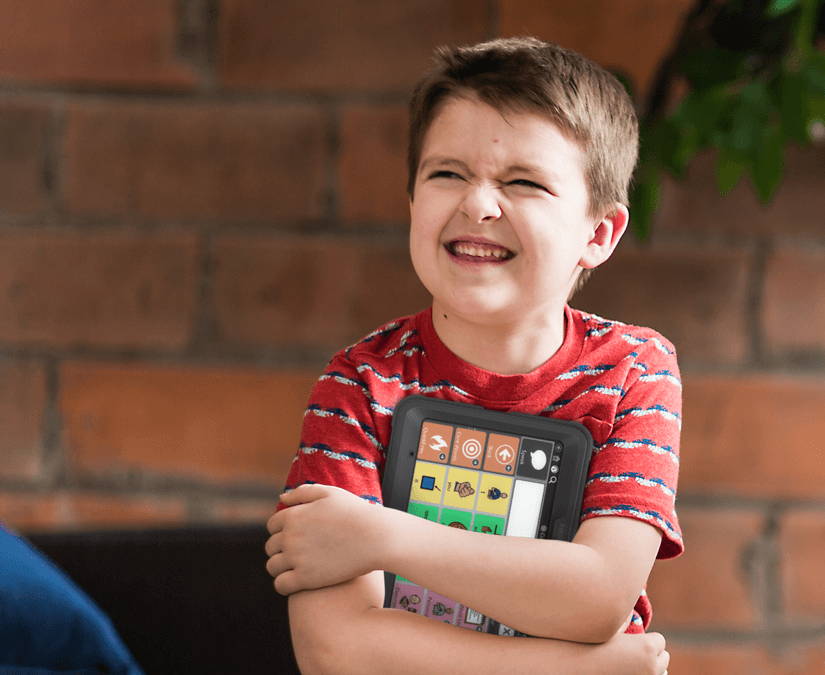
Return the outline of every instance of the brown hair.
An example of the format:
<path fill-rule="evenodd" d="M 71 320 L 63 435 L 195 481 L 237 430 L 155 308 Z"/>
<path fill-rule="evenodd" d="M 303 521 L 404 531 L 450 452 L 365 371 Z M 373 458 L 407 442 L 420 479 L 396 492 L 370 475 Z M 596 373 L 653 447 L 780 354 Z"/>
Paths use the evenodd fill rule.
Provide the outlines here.
<path fill-rule="evenodd" d="M 589 214 L 598 217 L 616 202 L 627 204 L 629 185 L 638 155 L 638 122 L 632 102 L 625 89 L 613 75 L 577 53 L 531 37 L 497 39 L 471 46 L 437 48 L 434 57 L 434 65 L 416 85 L 411 99 L 408 156 L 408 195 L 412 198 L 425 135 L 441 106 L 448 100 L 463 96 L 474 96 L 500 111 L 529 112 L 545 116 L 581 145 L 585 156 L 584 173 L 589 192 Z M 587 277 L 590 270 L 582 270 L 576 285 L 577 290 Z"/>

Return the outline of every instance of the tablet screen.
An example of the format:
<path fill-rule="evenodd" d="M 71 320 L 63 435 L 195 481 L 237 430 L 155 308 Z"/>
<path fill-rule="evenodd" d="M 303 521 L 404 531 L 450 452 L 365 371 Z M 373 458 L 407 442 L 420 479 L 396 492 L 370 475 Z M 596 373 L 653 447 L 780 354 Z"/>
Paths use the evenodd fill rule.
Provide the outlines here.
<path fill-rule="evenodd" d="M 487 534 L 526 537 L 546 536 L 547 525 L 541 523 L 542 508 L 558 479 L 562 449 L 561 444 L 552 440 L 500 433 L 494 430 L 452 424 L 430 419 L 421 424 L 407 508 L 408 513 L 448 526 Z M 401 577 L 396 577 L 389 606 L 418 613 L 468 629 L 510 635 L 518 633 L 472 609 Z"/>
<path fill-rule="evenodd" d="M 385 485 L 397 487 L 400 481 L 408 486 L 408 498 L 400 504 L 396 494 L 391 505 L 417 516 L 448 526 L 493 535 L 532 537 L 561 537 L 551 532 L 554 495 L 564 467 L 568 466 L 575 489 L 566 491 L 579 511 L 583 471 L 589 459 L 590 449 L 575 448 L 581 434 L 556 434 L 561 440 L 548 433 L 537 434 L 540 426 L 545 432 L 570 423 L 529 416 L 492 412 L 462 404 L 422 401 L 418 421 L 406 424 L 403 442 L 394 435 L 394 449 L 403 459 L 407 475 L 401 478 L 385 476 Z M 474 630 L 510 635 L 518 633 L 472 609 L 401 577 L 395 577 L 387 605 Z M 404 473 L 397 462 L 388 463 L 388 471 Z M 572 538 L 572 531 L 568 526 L 562 538 Z M 557 515 L 563 511 L 561 505 L 556 504 Z M 518 433 L 520 426 L 527 433 Z"/>

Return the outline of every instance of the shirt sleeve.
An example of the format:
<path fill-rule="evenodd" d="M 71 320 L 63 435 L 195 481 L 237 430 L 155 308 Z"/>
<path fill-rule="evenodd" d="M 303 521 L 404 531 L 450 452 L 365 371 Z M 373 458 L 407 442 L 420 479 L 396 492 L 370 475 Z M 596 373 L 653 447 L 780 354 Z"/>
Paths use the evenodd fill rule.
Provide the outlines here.
<path fill-rule="evenodd" d="M 679 443 L 682 418 L 681 408 L 682 388 L 675 350 L 669 342 L 659 335 L 641 338 L 636 357 L 625 384 L 625 390 L 616 410 L 613 427 L 606 441 L 594 450 L 584 494 L 582 520 L 603 515 L 617 515 L 639 519 L 659 528 L 663 535 L 657 558 L 671 558 L 683 553 L 682 535 L 675 509 L 675 503 L 679 465 Z"/>
<path fill-rule="evenodd" d="M 382 503 L 380 476 L 386 450 L 379 440 L 374 421 L 371 396 L 366 385 L 355 368 L 342 352 L 333 357 L 311 392 L 304 418 L 299 446 L 286 480 L 285 491 L 307 483 L 319 483 L 343 488 L 371 502 Z"/>

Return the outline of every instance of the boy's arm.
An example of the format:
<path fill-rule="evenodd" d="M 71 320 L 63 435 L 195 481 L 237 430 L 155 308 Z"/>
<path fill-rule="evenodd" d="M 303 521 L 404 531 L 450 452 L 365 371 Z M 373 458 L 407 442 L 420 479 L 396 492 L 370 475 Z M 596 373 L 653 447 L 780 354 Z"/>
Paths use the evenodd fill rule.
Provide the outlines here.
<path fill-rule="evenodd" d="M 268 523 L 272 535 L 266 549 L 271 557 L 267 567 L 276 580 L 276 588 L 284 594 L 335 584 L 377 569 L 387 569 L 460 602 L 528 634 L 584 642 L 605 642 L 624 624 L 644 586 L 660 544 L 659 530 L 638 520 L 618 517 L 597 517 L 582 523 L 573 543 L 514 537 L 502 537 L 450 528 L 395 510 L 369 505 L 342 489 L 308 484 L 282 496 L 283 503 L 293 506 L 274 515 Z"/>
<path fill-rule="evenodd" d="M 295 593 L 289 597 L 290 624 L 296 658 L 303 675 L 361 673 L 368 672 L 419 675 L 423 673 L 466 673 L 495 672 L 576 673 L 580 675 L 638 675 L 648 673 L 659 675 L 667 668 L 668 655 L 661 635 L 617 635 L 606 644 L 588 645 L 534 638 L 511 638 L 473 632 L 405 611 L 382 608 L 384 589 L 382 572 L 374 572 L 335 586 Z"/>

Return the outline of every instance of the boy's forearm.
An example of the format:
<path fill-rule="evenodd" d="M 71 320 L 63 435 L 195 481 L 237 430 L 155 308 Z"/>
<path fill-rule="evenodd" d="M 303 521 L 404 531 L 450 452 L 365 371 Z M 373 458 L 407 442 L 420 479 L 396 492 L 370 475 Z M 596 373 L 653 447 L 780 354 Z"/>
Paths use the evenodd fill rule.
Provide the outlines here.
<path fill-rule="evenodd" d="M 383 577 L 379 571 L 337 586 L 299 593 L 290 597 L 290 620 L 297 659 L 303 675 L 360 673 L 369 672 L 393 674 L 454 673 L 513 672 L 600 674 L 611 672 L 615 655 L 602 645 L 589 645 L 535 638 L 509 638 L 472 632 L 404 611 L 379 608 Z M 372 594 L 372 601 L 364 600 Z"/>
<path fill-rule="evenodd" d="M 647 523 L 630 518 L 605 516 L 582 522 L 573 543 L 483 534 L 446 527 L 397 510 L 369 505 L 348 492 L 331 486 L 313 485 L 300 487 L 281 497 L 289 508 L 276 513 L 267 524 L 272 535 L 265 546 L 270 557 L 267 566 L 279 592 L 286 594 L 332 586 L 379 569 L 388 569 L 530 635 L 582 642 L 603 642 L 609 639 L 627 619 L 646 582 L 661 541 L 661 531 Z"/>
<path fill-rule="evenodd" d="M 350 672 L 365 673 L 364 663 L 371 664 L 366 672 L 418 675 L 425 673 L 477 674 L 487 672 L 504 672 L 561 674 L 594 675 L 608 672 L 606 663 L 595 650 L 604 646 L 537 638 L 513 638 L 470 631 L 401 610 L 373 609 L 365 614 L 361 622 L 357 622 L 351 627 L 373 636 L 373 641 L 360 646 L 355 655 L 353 669 L 332 668 L 329 672 L 339 674 Z"/>
<path fill-rule="evenodd" d="M 574 543 L 514 537 L 500 537 L 448 528 L 387 508 L 384 514 L 392 523 L 382 553 L 384 567 L 530 635 L 583 642 L 603 642 L 613 635 L 627 617 L 631 607 L 612 582 L 610 566 L 597 552 L 586 546 Z"/>

